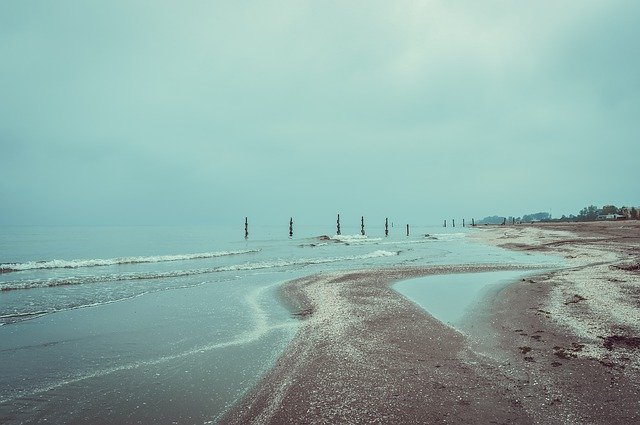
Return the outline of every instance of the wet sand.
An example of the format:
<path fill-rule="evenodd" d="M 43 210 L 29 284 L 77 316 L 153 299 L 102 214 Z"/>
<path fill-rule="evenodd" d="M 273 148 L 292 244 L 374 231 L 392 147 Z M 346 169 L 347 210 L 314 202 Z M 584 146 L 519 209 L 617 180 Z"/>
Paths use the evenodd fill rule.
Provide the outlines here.
<path fill-rule="evenodd" d="M 398 268 L 312 276 L 284 284 L 283 295 L 302 322 L 302 327 L 274 368 L 247 397 L 224 417 L 222 423 L 635 423 L 640 421 L 638 349 L 639 274 L 631 265 L 638 263 L 638 225 L 623 229 L 606 227 L 538 227 L 526 226 L 483 228 L 476 233 L 483 241 L 516 249 L 545 251 L 566 256 L 570 268 L 540 275 L 510 285 L 491 297 L 462 334 L 438 321 L 389 287 L 395 281 L 431 274 L 514 269 L 503 265 Z"/>
<path fill-rule="evenodd" d="M 505 288 L 478 321 L 478 331 L 470 333 L 470 341 L 477 351 L 492 352 L 494 357 L 501 355 L 506 359 L 507 375 L 523 382 L 523 406 L 540 423 L 576 423 L 623 424 L 640 423 L 640 266 L 640 222 L 636 221 L 544 224 L 486 229 L 476 235 L 487 242 L 513 249 L 564 255 L 568 268 L 532 277 Z"/>

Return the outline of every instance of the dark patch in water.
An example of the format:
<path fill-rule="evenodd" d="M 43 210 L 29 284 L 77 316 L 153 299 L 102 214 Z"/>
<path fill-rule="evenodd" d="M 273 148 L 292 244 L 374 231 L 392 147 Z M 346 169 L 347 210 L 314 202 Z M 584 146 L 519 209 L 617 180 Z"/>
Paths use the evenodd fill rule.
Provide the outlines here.
<path fill-rule="evenodd" d="M 8 267 L 0 267 L 0 274 L 14 272 L 18 270 Z"/>

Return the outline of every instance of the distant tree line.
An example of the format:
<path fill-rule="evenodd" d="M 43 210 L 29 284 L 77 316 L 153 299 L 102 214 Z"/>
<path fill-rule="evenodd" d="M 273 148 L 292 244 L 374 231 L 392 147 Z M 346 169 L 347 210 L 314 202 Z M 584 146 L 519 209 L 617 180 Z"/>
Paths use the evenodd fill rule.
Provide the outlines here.
<path fill-rule="evenodd" d="M 508 224 L 515 223 L 545 221 L 551 220 L 551 214 L 544 212 L 526 214 L 521 217 L 515 217 L 511 216 L 507 217 L 503 216 L 497 216 L 497 215 L 486 217 L 482 219 L 477 222 L 479 224 L 502 224 L 506 222 Z"/>
<path fill-rule="evenodd" d="M 589 205 L 581 210 L 574 221 L 591 221 L 599 219 L 631 219 L 636 220 L 640 219 L 640 213 L 638 209 L 639 208 L 623 206 L 619 208 L 614 205 L 605 205 L 600 209 L 593 205 Z"/>
<path fill-rule="evenodd" d="M 636 220 L 640 219 L 640 208 L 623 206 L 619 208 L 614 205 L 604 205 L 601 209 L 594 205 L 590 205 L 580 210 L 578 215 L 570 214 L 569 216 L 563 215 L 559 218 L 552 218 L 550 213 L 544 212 L 526 214 L 521 217 L 490 216 L 484 218 L 478 221 L 477 224 L 501 224 L 543 222 L 564 222 L 587 221 L 619 219 L 631 219 Z"/>

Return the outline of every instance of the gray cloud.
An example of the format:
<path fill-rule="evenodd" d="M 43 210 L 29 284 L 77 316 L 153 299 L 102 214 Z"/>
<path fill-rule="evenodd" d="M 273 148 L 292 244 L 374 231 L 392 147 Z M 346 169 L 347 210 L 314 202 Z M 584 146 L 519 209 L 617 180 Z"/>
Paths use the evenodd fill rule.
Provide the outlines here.
<path fill-rule="evenodd" d="M 468 1 L 386 2 L 297 2 L 267 1 L 244 5 L 234 2 L 189 2 L 189 7 L 168 2 L 4 3 L 0 7 L 0 72 L 0 194 L 3 200 L 2 223 L 168 223 L 230 221 L 249 213 L 269 222 L 294 214 L 319 223 L 340 210 L 346 214 L 397 215 L 413 222 L 439 223 L 442 216 L 512 214 L 552 209 L 555 214 L 576 212 L 586 203 L 638 203 L 634 182 L 638 158 L 640 65 L 637 43 L 640 7 L 630 2 L 472 2 Z"/>

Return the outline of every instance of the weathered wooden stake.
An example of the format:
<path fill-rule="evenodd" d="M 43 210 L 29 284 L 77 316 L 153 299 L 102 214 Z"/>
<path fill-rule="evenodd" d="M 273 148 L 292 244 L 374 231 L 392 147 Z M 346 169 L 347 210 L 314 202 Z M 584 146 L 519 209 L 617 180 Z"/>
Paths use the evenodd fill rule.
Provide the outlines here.
<path fill-rule="evenodd" d="M 388 218 L 385 218 L 385 237 L 388 237 Z"/>
<path fill-rule="evenodd" d="M 409 228 L 409 224 L 407 224 L 406 227 L 406 235 L 409 236 L 410 234 Z"/>
<path fill-rule="evenodd" d="M 340 224 L 340 216 L 338 213 L 337 220 L 337 235 L 341 235 Z"/>
<path fill-rule="evenodd" d="M 455 227 L 455 219 L 452 219 L 452 227 Z"/>
<path fill-rule="evenodd" d="M 292 237 L 293 235 L 293 220 L 291 216 L 289 226 L 289 237 Z"/>
<path fill-rule="evenodd" d="M 361 235 L 365 236 L 364 222 L 364 218 L 362 215 L 361 220 Z"/>
<path fill-rule="evenodd" d="M 463 227 L 465 227 L 465 220 L 464 217 L 462 223 Z"/>
<path fill-rule="evenodd" d="M 248 234 L 249 236 L 248 229 L 248 219 L 249 218 L 245 217 L 245 239 L 248 239 Z"/>
<path fill-rule="evenodd" d="M 472 217 L 472 227 L 475 227 L 474 217 L 473 219 Z"/>
<path fill-rule="evenodd" d="M 447 227 L 446 220 L 445 218 L 443 227 Z"/>

